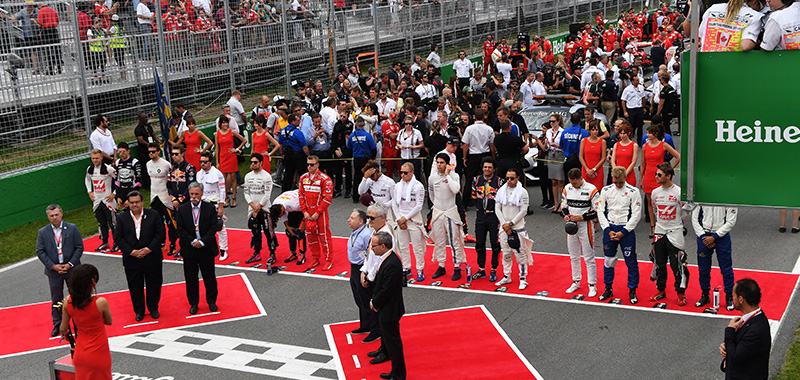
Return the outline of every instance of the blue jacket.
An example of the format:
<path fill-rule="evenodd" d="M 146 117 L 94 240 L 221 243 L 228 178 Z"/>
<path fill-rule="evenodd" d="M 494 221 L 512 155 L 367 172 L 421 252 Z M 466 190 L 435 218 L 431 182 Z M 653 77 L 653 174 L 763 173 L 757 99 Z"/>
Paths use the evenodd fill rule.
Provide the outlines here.
<path fill-rule="evenodd" d="M 284 147 L 284 151 L 301 152 L 303 151 L 303 147 L 307 145 L 305 137 L 303 132 L 297 127 L 293 125 L 289 124 L 280 131 L 279 136 L 279 143 Z"/>
<path fill-rule="evenodd" d="M 372 157 L 374 149 L 376 151 L 376 145 L 372 136 L 362 128 L 357 128 L 349 137 L 346 144 L 347 148 L 352 150 L 354 158 Z"/>
<path fill-rule="evenodd" d="M 580 145 L 580 141 L 584 138 L 589 136 L 589 132 L 578 125 L 573 125 L 562 132 L 559 145 L 566 157 L 570 157 L 579 153 Z"/>
<path fill-rule="evenodd" d="M 52 269 L 53 265 L 58 264 L 58 252 L 54 234 L 51 223 L 38 230 L 36 248 L 36 252 L 39 259 L 45 266 L 44 273 L 50 277 L 57 277 L 58 273 Z M 77 266 L 81 264 L 80 259 L 83 253 L 84 247 L 81 235 L 77 227 L 73 224 L 62 221 L 61 228 L 61 242 L 64 265 L 68 263 L 73 266 Z"/>

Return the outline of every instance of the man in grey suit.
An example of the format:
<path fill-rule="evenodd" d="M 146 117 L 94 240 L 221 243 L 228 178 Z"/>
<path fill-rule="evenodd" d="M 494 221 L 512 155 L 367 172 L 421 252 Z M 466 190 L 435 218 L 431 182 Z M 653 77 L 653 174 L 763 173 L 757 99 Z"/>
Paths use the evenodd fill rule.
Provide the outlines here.
<path fill-rule="evenodd" d="M 46 209 L 46 214 L 49 220 L 50 224 L 39 229 L 37 239 L 36 250 L 38 258 L 45 266 L 44 273 L 48 276 L 51 299 L 54 306 L 64 299 L 64 284 L 68 282 L 72 272 L 72 268 L 81 264 L 80 259 L 84 249 L 82 238 L 78 228 L 73 224 L 62 221 L 63 212 L 60 206 L 56 204 L 51 204 Z M 54 327 L 51 333 L 53 337 L 58 336 L 61 322 L 61 312 L 54 307 L 52 311 L 52 319 Z"/>

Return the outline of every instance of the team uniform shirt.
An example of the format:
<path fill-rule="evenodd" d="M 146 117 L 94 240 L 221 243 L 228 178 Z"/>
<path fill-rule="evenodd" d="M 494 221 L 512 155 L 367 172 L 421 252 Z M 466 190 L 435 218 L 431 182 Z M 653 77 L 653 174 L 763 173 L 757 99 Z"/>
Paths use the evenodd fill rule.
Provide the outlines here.
<path fill-rule="evenodd" d="M 375 103 L 378 109 L 378 113 L 382 115 L 387 115 L 390 113 L 395 111 L 397 107 L 397 103 L 393 100 L 387 97 L 385 100 L 380 100 Z"/>
<path fill-rule="evenodd" d="M 775 50 L 795 50 L 800 49 L 800 4 L 795 2 L 790 6 L 781 10 L 773 12 L 769 17 L 764 28 L 763 40 L 761 44 L 761 48 L 768 51 Z"/>
<path fill-rule="evenodd" d="M 283 147 L 285 151 L 295 152 L 295 153 L 303 151 L 303 147 L 307 145 L 306 140 L 304 133 L 300 129 L 293 125 L 289 125 L 280 130 L 279 138 L 279 142 Z"/>
<path fill-rule="evenodd" d="M 164 31 L 168 33 L 166 33 L 166 40 L 175 40 L 179 38 L 176 32 L 180 29 L 180 23 L 181 17 L 177 14 L 171 14 L 167 13 L 162 15 L 162 21 L 164 25 Z"/>
<path fill-rule="evenodd" d="M 603 34 L 603 38 L 604 46 L 607 50 L 611 50 L 615 44 L 613 43 L 617 41 L 617 32 L 612 29 L 607 29 Z"/>
<path fill-rule="evenodd" d="M 441 66 L 441 62 L 440 57 L 437 53 L 432 51 L 426 59 L 432 65 L 436 68 L 440 68 Z"/>
<path fill-rule="evenodd" d="M 625 101 L 627 109 L 635 108 L 639 108 L 643 107 L 643 100 L 648 96 L 645 91 L 644 86 L 640 84 L 637 88 L 631 84 L 624 89 L 620 100 Z"/>
<path fill-rule="evenodd" d="M 110 165 L 101 163 L 100 166 L 89 165 L 85 177 L 85 186 L 88 193 L 94 193 L 94 200 L 92 209 L 96 210 L 101 204 L 105 204 L 110 209 L 116 209 L 116 199 L 108 200 L 104 199 L 114 192 L 114 181 L 116 174 L 116 170 Z"/>
<path fill-rule="evenodd" d="M 672 245 L 679 250 L 684 250 L 684 245 L 683 224 L 681 218 L 682 210 L 680 198 L 681 196 L 681 188 L 674 184 L 668 188 L 660 186 L 653 190 L 651 197 L 653 205 L 656 210 L 656 216 L 655 233 L 661 235 L 666 235 Z"/>
<path fill-rule="evenodd" d="M 583 184 L 577 188 L 573 187 L 571 183 L 567 183 L 562 192 L 561 201 L 561 208 L 567 210 L 569 215 L 582 215 L 592 210 L 596 210 L 595 206 L 598 202 L 600 194 L 596 187 L 587 181 L 583 181 Z"/>
<path fill-rule="evenodd" d="M 456 209 L 456 195 L 460 190 L 460 184 L 458 175 L 453 171 L 446 175 L 434 171 L 429 178 L 429 197 L 433 204 L 433 208 L 445 212 Z M 461 220 L 456 211 L 455 217 L 450 219 Z"/>
<path fill-rule="evenodd" d="M 362 128 L 358 128 L 348 137 L 346 144 L 346 148 L 352 150 L 353 156 L 355 158 L 371 157 L 372 153 L 371 151 L 376 149 L 376 145 L 372 135 Z"/>
<path fill-rule="evenodd" d="M 226 195 L 225 186 L 225 182 L 223 174 L 215 167 L 212 166 L 208 171 L 201 170 L 197 172 L 197 182 L 203 185 L 203 196 L 202 200 L 207 201 L 213 204 L 224 203 Z"/>
<path fill-rule="evenodd" d="M 761 31 L 761 22 L 762 14 L 745 5 L 740 9 L 738 14 L 734 17 L 730 23 L 726 23 L 725 20 L 727 5 L 726 3 L 715 4 L 708 8 L 704 15 L 698 31 L 699 39 L 701 42 L 700 52 L 741 51 L 741 40 L 746 39 L 756 42 Z M 676 36 L 672 35 L 667 38 L 668 41 L 673 41 Z"/>
<path fill-rule="evenodd" d="M 421 212 L 425 198 L 425 192 L 424 185 L 413 177 L 407 182 L 402 180 L 394 185 L 394 195 L 391 202 L 391 207 L 395 216 L 395 220 L 405 217 L 407 221 L 414 221 L 421 225 L 422 221 Z"/>
<path fill-rule="evenodd" d="M 173 207 L 167 187 L 167 180 L 172 168 L 171 164 L 166 160 L 160 157 L 157 161 L 153 160 L 148 161 L 146 165 L 148 174 L 151 180 L 151 203 L 157 198 L 159 198 L 162 204 L 168 208 L 173 210 Z"/>
<path fill-rule="evenodd" d="M 492 54 L 495 49 L 495 43 L 492 41 L 485 41 L 482 46 L 484 61 L 484 62 L 489 61 L 491 61 L 491 58 Z"/>
<path fill-rule="evenodd" d="M 116 150 L 116 145 L 112 134 L 110 130 L 106 129 L 102 132 L 98 127 L 90 134 L 90 140 L 94 149 L 98 149 L 110 156 L 113 157 Z"/>
<path fill-rule="evenodd" d="M 455 173 L 456 163 L 456 157 L 454 153 L 449 153 L 446 149 L 437 153 L 434 157 L 440 153 L 443 153 L 448 155 L 450 159 L 449 162 L 448 166 L 450 167 L 451 173 Z M 436 161 L 434 158 L 431 168 L 431 174 L 437 173 L 436 165 Z"/>
<path fill-rule="evenodd" d="M 496 195 L 495 202 L 495 213 L 498 219 L 501 229 L 504 224 L 509 223 L 513 230 L 521 230 L 525 228 L 525 218 L 529 203 L 529 198 L 527 190 L 519 184 L 513 188 L 508 187 L 508 184 L 504 184 L 500 189 Z"/>
<path fill-rule="evenodd" d="M 321 218 L 326 212 L 332 201 L 333 183 L 331 179 L 324 173 L 319 171 L 314 175 L 307 173 L 303 174 L 299 180 L 299 187 L 298 191 L 300 206 L 300 210 L 310 214 L 319 213 Z"/>
<path fill-rule="evenodd" d="M 244 180 L 244 194 L 245 200 L 248 204 L 252 203 L 261 205 L 263 210 L 265 210 L 269 208 L 271 204 L 270 199 L 273 182 L 271 175 L 265 170 L 261 170 L 257 172 L 252 171 L 246 174 Z M 248 206 L 248 216 L 252 215 L 254 211 L 252 207 Z"/>
<path fill-rule="evenodd" d="M 109 28 L 110 24 L 110 16 L 108 15 L 102 14 L 109 10 L 109 8 L 102 4 L 95 4 L 94 10 L 97 17 L 99 17 L 102 21 L 102 28 L 107 30 Z"/>
<path fill-rule="evenodd" d="M 382 124 L 380 129 L 382 134 L 382 157 L 395 157 L 399 156 L 397 149 L 397 138 L 392 139 L 390 136 L 391 134 L 396 133 L 399 137 L 400 129 L 400 125 L 389 120 L 385 120 Z"/>
<path fill-rule="evenodd" d="M 574 125 L 563 130 L 560 139 L 559 146 L 563 151 L 566 157 L 569 157 L 578 154 L 580 147 L 580 141 L 589 136 L 589 132 L 578 125 Z"/>
<path fill-rule="evenodd" d="M 453 63 L 453 68 L 458 78 L 467 78 L 471 77 L 470 70 L 474 69 L 473 63 L 465 58 L 457 60 Z"/>
<path fill-rule="evenodd" d="M 116 160 L 114 165 L 117 172 L 115 180 L 115 186 L 118 188 L 130 190 L 141 187 L 142 169 L 140 163 L 137 158 L 131 156 L 128 160 L 123 160 L 119 158 Z"/>
<path fill-rule="evenodd" d="M 168 175 L 167 184 L 169 194 L 172 200 L 182 203 L 189 199 L 188 185 L 195 181 L 196 173 L 196 168 L 185 160 L 179 164 L 173 166 Z"/>
<path fill-rule="evenodd" d="M 273 202 L 273 204 L 278 204 L 283 206 L 285 211 L 283 215 L 279 220 L 284 222 L 288 221 L 288 214 L 291 212 L 301 212 L 299 197 L 299 190 L 292 190 L 280 194 Z"/>
<path fill-rule="evenodd" d="M 702 237 L 710 234 L 716 239 L 723 237 L 731 231 L 737 220 L 737 209 L 731 207 L 709 206 L 697 206 L 692 212 L 692 222 L 695 232 L 698 237 Z"/>
<path fill-rule="evenodd" d="M 369 190 L 375 202 L 380 202 L 386 207 L 390 214 L 392 203 L 392 199 L 394 192 L 395 183 L 391 178 L 385 175 L 381 174 L 377 181 L 374 181 L 370 178 L 366 178 L 361 181 L 358 188 L 359 195 L 366 194 Z M 392 221 L 394 220 L 387 217 L 387 220 Z"/>
<path fill-rule="evenodd" d="M 484 123 L 479 121 L 469 126 L 465 129 L 462 141 L 466 144 L 469 144 L 468 154 L 481 154 L 490 152 L 490 144 L 494 142 L 495 135 L 493 128 Z"/>
<path fill-rule="evenodd" d="M 613 225 L 623 226 L 624 234 L 633 231 L 640 220 L 642 207 L 641 202 L 641 196 L 638 189 L 626 182 L 622 188 L 618 188 L 613 184 L 605 186 L 601 192 L 595 206 L 598 216 L 598 221 L 603 231 Z"/>

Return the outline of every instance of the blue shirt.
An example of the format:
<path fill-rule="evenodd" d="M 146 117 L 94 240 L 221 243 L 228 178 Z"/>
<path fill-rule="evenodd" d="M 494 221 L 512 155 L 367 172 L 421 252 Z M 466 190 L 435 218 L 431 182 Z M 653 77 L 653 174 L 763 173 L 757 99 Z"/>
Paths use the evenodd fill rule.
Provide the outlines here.
<path fill-rule="evenodd" d="M 304 114 L 301 117 L 301 124 L 300 122 L 301 129 L 307 142 L 310 142 L 313 138 L 315 133 L 315 129 L 314 129 L 312 120 L 310 116 Z"/>
<path fill-rule="evenodd" d="M 372 136 L 362 128 L 357 128 L 349 137 L 346 144 L 347 148 L 352 150 L 354 158 L 372 157 L 372 150 L 376 149 L 376 145 Z"/>
<path fill-rule="evenodd" d="M 361 227 L 353 231 L 350 236 L 347 243 L 348 254 L 348 258 L 351 264 L 360 265 L 364 264 L 364 258 L 359 254 L 367 252 L 371 236 L 371 231 L 366 224 Z"/>
<path fill-rule="evenodd" d="M 665 134 L 664 137 L 663 141 L 672 147 L 675 148 L 674 142 L 672 136 L 669 134 Z M 669 162 L 671 158 L 672 158 L 670 154 L 665 151 L 664 160 L 665 162 Z M 642 141 L 639 147 L 643 147 L 646 142 L 647 144 L 647 138 L 646 133 L 644 137 L 643 135 Z"/>
<path fill-rule="evenodd" d="M 328 151 L 331 149 L 330 140 L 331 131 L 329 126 L 322 126 L 326 131 L 328 133 L 313 137 L 309 140 L 309 148 L 311 152 L 318 151 Z"/>
<path fill-rule="evenodd" d="M 284 150 L 290 150 L 294 152 L 303 152 L 303 147 L 307 145 L 303 132 L 294 125 L 289 124 L 280 131 L 279 138 L 279 142 L 284 148 Z"/>
<path fill-rule="evenodd" d="M 565 129 L 562 133 L 559 145 L 566 157 L 569 157 L 578 154 L 580 147 L 580 141 L 584 138 L 590 136 L 587 130 L 581 128 L 580 125 L 573 125 L 570 127 Z"/>

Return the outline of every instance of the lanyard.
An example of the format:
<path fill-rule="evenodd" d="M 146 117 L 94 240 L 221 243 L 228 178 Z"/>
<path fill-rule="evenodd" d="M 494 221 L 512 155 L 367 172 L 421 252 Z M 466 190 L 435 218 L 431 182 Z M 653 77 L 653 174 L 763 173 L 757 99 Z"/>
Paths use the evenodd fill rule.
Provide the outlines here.
<path fill-rule="evenodd" d="M 742 321 L 742 324 L 735 330 L 737 331 L 748 321 L 752 318 L 756 316 L 761 313 L 762 313 L 762 310 L 760 309 L 757 311 L 748 318 L 747 319 Z"/>
<path fill-rule="evenodd" d="M 63 233 L 60 227 L 59 227 L 58 231 L 60 232 L 56 233 L 54 229 L 53 235 L 54 233 L 54 239 L 57 247 L 58 253 L 60 256 L 62 253 L 62 239 Z"/>
<path fill-rule="evenodd" d="M 354 234 L 356 235 L 352 237 L 351 242 L 351 247 L 354 247 L 354 244 L 360 234 L 367 227 L 363 226 Z"/>
<path fill-rule="evenodd" d="M 142 213 L 138 219 L 136 218 L 132 211 L 131 212 L 131 216 L 134 222 L 135 227 L 135 231 L 137 239 L 137 241 L 140 237 L 142 219 L 144 215 L 143 210 Z"/>
<path fill-rule="evenodd" d="M 199 228 L 199 223 L 200 211 L 199 207 L 193 207 L 192 212 L 193 222 L 195 226 L 195 229 L 198 230 Z"/>

